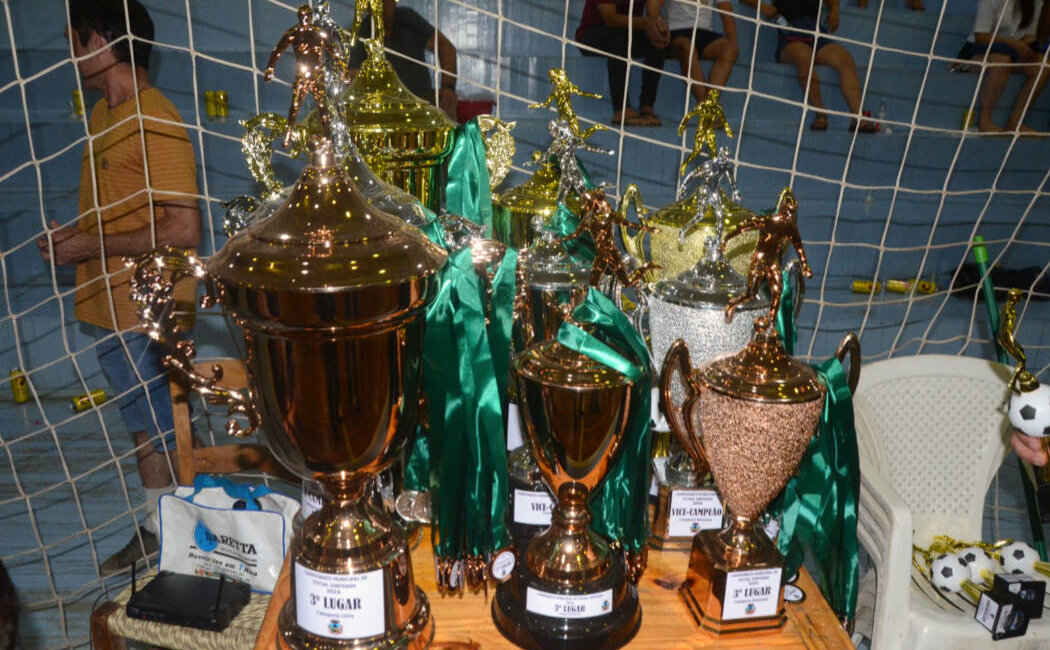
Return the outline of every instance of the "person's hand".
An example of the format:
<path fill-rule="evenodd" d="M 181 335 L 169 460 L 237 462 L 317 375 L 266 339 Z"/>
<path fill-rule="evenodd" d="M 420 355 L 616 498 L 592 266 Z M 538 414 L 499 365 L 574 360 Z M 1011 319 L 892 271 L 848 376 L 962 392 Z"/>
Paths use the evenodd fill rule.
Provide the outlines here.
<path fill-rule="evenodd" d="M 666 48 L 670 42 L 670 31 L 665 20 L 660 16 L 652 16 L 649 21 L 646 30 L 646 35 L 654 47 L 661 49 Z"/>
<path fill-rule="evenodd" d="M 456 92 L 453 88 L 443 86 L 439 90 L 439 106 L 452 120 L 456 121 L 457 117 L 458 97 Z"/>
<path fill-rule="evenodd" d="M 829 32 L 833 32 L 837 31 L 839 24 L 839 12 L 838 8 L 831 8 L 828 13 L 827 20 L 827 25 Z"/>
<path fill-rule="evenodd" d="M 96 245 L 97 239 L 74 226 L 60 226 L 56 221 L 52 221 L 50 237 L 53 244 L 54 256 L 53 260 L 56 265 L 63 265 L 79 263 L 95 257 L 99 254 Z M 37 238 L 37 244 L 43 258 L 48 261 L 52 261 L 51 252 L 48 242 L 49 235 L 45 234 Z"/>
<path fill-rule="evenodd" d="M 1019 431 L 1015 429 L 1012 433 L 1010 441 L 1014 450 L 1021 459 L 1036 466 L 1043 466 L 1047 464 L 1049 460 L 1047 454 L 1043 451 L 1041 439 L 1023 434 Z"/>

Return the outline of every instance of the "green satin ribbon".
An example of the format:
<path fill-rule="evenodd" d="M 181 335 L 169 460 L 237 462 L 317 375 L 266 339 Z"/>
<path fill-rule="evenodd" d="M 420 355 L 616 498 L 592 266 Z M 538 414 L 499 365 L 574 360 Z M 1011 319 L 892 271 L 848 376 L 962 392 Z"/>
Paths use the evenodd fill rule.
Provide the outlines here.
<path fill-rule="evenodd" d="M 782 289 L 780 305 L 775 320 L 775 326 L 780 335 L 784 347 L 788 354 L 793 354 L 797 340 L 797 331 L 794 319 L 795 299 L 789 273 L 786 269 L 782 271 Z"/>
<path fill-rule="evenodd" d="M 833 357 L 816 368 L 819 377 L 828 389 L 817 435 L 811 441 L 794 478 L 787 485 L 780 501 L 781 523 L 777 546 L 785 558 L 785 575 L 792 575 L 803 561 L 804 547 L 810 548 L 817 565 L 820 589 L 836 614 L 853 619 L 858 589 L 857 504 L 859 496 L 860 471 L 852 399 L 845 371 L 837 358 Z"/>
<path fill-rule="evenodd" d="M 466 217 L 485 228 L 485 237 L 491 237 L 493 216 L 489 174 L 487 166 L 485 145 L 477 119 L 474 118 L 456 128 L 454 145 L 448 163 L 448 180 L 446 184 L 445 207 L 448 212 Z"/>
<path fill-rule="evenodd" d="M 508 484 L 504 435 L 505 383 L 510 346 L 510 327 L 517 253 L 509 248 L 493 278 L 491 310 L 486 308 L 485 290 L 473 264 L 470 248 L 453 253 L 446 264 L 437 297 L 427 310 L 424 349 L 424 379 L 428 402 L 430 463 L 429 480 L 434 518 L 432 532 L 436 555 L 442 558 L 485 557 L 511 542 L 505 524 Z"/>
<path fill-rule="evenodd" d="M 626 316 L 606 297 L 594 288 L 590 288 L 585 300 L 572 311 L 575 322 L 591 324 L 590 333 L 570 323 L 563 323 L 556 336 L 560 343 L 618 371 L 632 379 L 631 400 L 633 407 L 622 441 L 620 454 L 590 502 L 594 531 L 610 539 L 619 542 L 629 551 L 640 551 L 649 538 L 648 497 L 650 482 L 650 427 L 651 373 L 648 352 L 643 340 Z"/>
<path fill-rule="evenodd" d="M 562 244 L 565 250 L 573 259 L 577 263 L 583 265 L 592 265 L 595 257 L 595 251 L 593 239 L 588 231 L 583 231 L 580 235 Z M 552 217 L 550 226 L 559 237 L 567 237 L 575 231 L 579 224 L 580 217 L 563 204 L 559 203 L 556 212 Z"/>

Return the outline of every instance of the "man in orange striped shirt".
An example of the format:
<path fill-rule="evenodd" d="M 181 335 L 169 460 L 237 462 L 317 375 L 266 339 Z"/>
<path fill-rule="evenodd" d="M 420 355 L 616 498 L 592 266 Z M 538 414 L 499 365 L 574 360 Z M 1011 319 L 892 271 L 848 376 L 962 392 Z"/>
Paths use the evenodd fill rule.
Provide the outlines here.
<path fill-rule="evenodd" d="M 163 351 L 143 333 L 128 288 L 129 273 L 121 259 L 141 254 L 163 244 L 195 249 L 201 238 L 196 166 L 193 149 L 176 107 L 149 83 L 147 74 L 154 30 L 150 16 L 138 0 L 69 0 L 69 26 L 66 30 L 84 87 L 101 91 L 104 97 L 93 108 L 88 126 L 89 136 L 82 161 L 78 224 L 63 226 L 53 221 L 51 232 L 37 240 L 43 257 L 57 265 L 76 264 L 75 315 L 99 338 L 96 348 L 100 366 L 119 401 L 122 420 L 136 442 L 138 468 L 146 495 L 146 518 L 129 544 L 101 565 L 103 575 L 115 573 L 157 550 L 157 499 L 174 486 L 166 451 L 173 442 L 171 404 L 162 362 Z M 192 305 L 194 286 L 178 287 L 176 295 Z"/>

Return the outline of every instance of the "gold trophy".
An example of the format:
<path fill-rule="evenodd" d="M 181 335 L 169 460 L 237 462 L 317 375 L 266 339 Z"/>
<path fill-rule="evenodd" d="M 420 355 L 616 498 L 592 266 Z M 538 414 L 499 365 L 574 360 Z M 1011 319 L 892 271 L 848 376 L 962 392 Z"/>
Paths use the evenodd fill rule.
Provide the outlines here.
<path fill-rule="evenodd" d="M 521 647 L 546 650 L 557 648 L 617 648 L 631 640 L 642 619 L 636 587 L 629 579 L 621 554 L 611 551 L 608 543 L 591 530 L 588 500 L 614 462 L 633 409 L 631 394 L 633 382 L 623 374 L 551 339 L 526 349 L 513 360 L 512 365 L 526 429 L 526 442 L 556 500 L 550 528 L 532 540 L 511 578 L 498 586 L 491 610 L 499 632 Z M 567 319 L 572 307 L 566 304 L 560 309 Z"/>
<path fill-rule="evenodd" d="M 533 104 L 528 108 L 548 108 L 558 113 L 558 118 L 550 122 L 552 144 L 545 152 L 537 152 L 532 156 L 539 169 L 525 182 L 502 193 L 494 202 L 494 238 L 519 249 L 527 247 L 540 234 L 535 225 L 534 216 L 543 217 L 542 223 L 547 224 L 556 211 L 559 201 L 574 213 L 580 213 L 583 188 L 582 176 L 575 158 L 575 151 L 579 148 L 600 153 L 612 153 L 589 145 L 585 141 L 599 130 L 605 130 L 604 125 L 596 124 L 582 131 L 572 101 L 573 96 L 601 99 L 600 95 L 581 91 L 567 76 L 565 70 L 553 67 L 548 74 L 553 87 L 547 99 L 541 103 Z"/>
<path fill-rule="evenodd" d="M 769 312 L 754 319 L 753 337 L 743 350 L 693 369 L 685 341 L 677 340 L 668 351 L 661 377 L 661 399 L 673 432 L 698 466 L 709 465 L 728 511 L 730 523 L 726 529 L 701 531 L 694 539 L 687 576 L 679 592 L 700 627 L 719 634 L 779 628 L 785 621 L 782 590 L 782 558 L 775 545 L 755 523 L 759 515 L 793 475 L 818 424 L 826 390 L 811 367 L 792 359 L 786 352 L 773 325 L 781 297 L 781 248 L 789 242 L 797 251 L 804 275 L 811 276 L 796 225 L 797 204 L 788 189 L 781 194 L 778 213 L 756 217 L 729 233 L 728 240 L 746 230 L 758 231 L 758 244 L 752 257 L 746 289 L 724 308 L 729 319 L 736 307 L 754 299 L 763 280 L 769 282 Z M 672 380 L 678 373 L 688 393 L 680 409 L 672 405 Z"/>
<path fill-rule="evenodd" d="M 291 471 L 323 484 L 328 501 L 305 521 L 292 543 L 291 595 L 279 618 L 282 637 L 292 649 L 318 649 L 391 647 L 424 648 L 434 636 L 428 601 L 414 583 L 408 547 L 400 525 L 364 498 L 369 481 L 397 458 L 415 428 L 420 395 L 425 308 L 436 291 L 435 275 L 446 255 L 415 228 L 369 204 L 335 160 L 327 137 L 314 139 L 311 159 L 283 204 L 270 216 L 246 226 L 207 261 L 169 248 L 139 258 L 131 287 L 151 336 L 170 344 L 168 364 L 184 374 L 194 389 L 230 404 L 230 411 L 247 417 L 248 427 L 231 418 L 226 431 L 237 436 L 250 434 L 260 424 L 271 452 Z M 202 280 L 206 288 L 204 306 L 219 303 L 236 322 L 244 338 L 250 388 L 240 392 L 223 389 L 221 371 L 208 376 L 192 371 L 193 341 L 179 341 L 171 287 L 188 276 Z M 301 99 L 300 88 L 323 95 L 314 61 L 295 48 L 300 65 L 293 92 Z M 325 39 L 300 18 L 298 41 L 320 49 Z"/>
<path fill-rule="evenodd" d="M 442 110 L 413 94 L 404 86 L 386 57 L 383 48 L 384 36 L 382 0 L 357 0 L 351 38 L 355 43 L 365 12 L 372 11 L 374 36 L 366 41 L 367 56 L 352 82 L 335 101 L 342 112 L 348 134 L 372 169 L 384 180 L 419 198 L 430 209 L 438 213 L 443 197 L 445 163 L 452 149 L 454 126 Z"/>
<path fill-rule="evenodd" d="M 697 120 L 693 150 L 683 163 L 676 201 L 639 220 L 654 229 L 650 236 L 648 256 L 641 237 L 623 233 L 624 244 L 628 253 L 639 263 L 651 262 L 661 267 L 649 276 L 652 281 L 673 278 L 692 267 L 696 260 L 712 254 L 706 242 L 715 235 L 720 243 L 722 232 L 728 228 L 734 228 L 753 217 L 753 213 L 740 205 L 728 148 L 717 146 L 717 133 L 720 129 L 730 138 L 734 134 L 726 121 L 717 90 L 712 90 L 704 101 L 697 104 L 680 122 L 678 135 L 683 135 L 694 116 Z M 755 239 L 753 235 L 747 235 L 726 246 L 722 254 L 736 273 L 747 275 L 749 257 L 754 249 Z M 687 173 L 687 166 L 702 155 L 708 159 Z M 724 180 L 729 182 L 732 192 L 727 196 L 720 186 Z M 692 192 L 686 191 L 693 179 L 702 180 Z"/>

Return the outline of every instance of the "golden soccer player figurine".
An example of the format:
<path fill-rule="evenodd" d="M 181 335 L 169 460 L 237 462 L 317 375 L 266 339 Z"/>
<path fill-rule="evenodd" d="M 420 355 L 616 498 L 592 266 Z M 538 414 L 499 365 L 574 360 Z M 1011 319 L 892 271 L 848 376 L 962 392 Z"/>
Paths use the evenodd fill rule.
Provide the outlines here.
<path fill-rule="evenodd" d="M 627 229 L 642 231 L 650 230 L 648 226 L 631 222 L 622 214 L 612 209 L 602 189 L 596 188 L 582 194 L 583 205 L 582 216 L 578 225 L 574 232 L 557 240 L 562 243 L 576 238 L 585 230 L 590 233 L 594 243 L 595 257 L 589 282 L 591 286 L 597 287 L 604 273 L 612 274 L 626 287 L 633 286 L 647 273 L 662 267 L 648 262 L 634 272 L 628 273 L 615 241 L 615 226 L 619 225 Z"/>
<path fill-rule="evenodd" d="M 313 12 L 309 5 L 303 4 L 298 11 L 298 24 L 285 32 L 273 51 L 264 74 L 264 80 L 269 81 L 273 78 L 275 65 L 285 50 L 291 47 L 296 57 L 296 74 L 293 82 L 292 99 L 288 116 L 288 126 L 283 143 L 287 147 L 290 143 L 295 122 L 302 103 L 307 93 L 313 94 L 325 138 L 331 138 L 330 120 L 324 84 L 322 57 L 325 52 L 334 59 L 340 59 L 342 54 L 330 41 L 331 35 L 325 30 L 313 24 Z"/>
<path fill-rule="evenodd" d="M 552 108 L 552 102 L 556 105 L 556 111 L 570 126 L 574 135 L 581 140 L 585 140 L 599 130 L 607 130 L 603 124 L 595 124 L 581 133 L 577 116 L 573 106 L 571 96 L 576 95 L 583 97 L 598 99 L 603 97 L 599 94 L 581 91 L 574 83 L 569 80 L 564 69 L 552 68 L 549 72 L 549 78 L 553 86 L 550 94 L 544 102 L 532 104 L 528 108 Z"/>
<path fill-rule="evenodd" d="M 1000 325 L 996 339 L 1005 352 L 1016 360 L 1016 367 L 1009 383 L 1010 389 L 1016 393 L 1029 392 L 1040 386 L 1034 375 L 1026 369 L 1026 353 L 1015 337 L 1015 331 L 1017 323 L 1016 305 L 1024 295 L 1022 290 L 1017 288 L 1011 288 L 1008 293 L 1006 301 L 1000 311 Z"/>
<path fill-rule="evenodd" d="M 350 31 L 350 46 L 356 45 L 357 39 L 365 15 L 371 13 L 373 21 L 373 38 L 381 44 L 385 42 L 385 27 L 382 19 L 383 13 L 383 0 L 356 0 L 354 17 Z"/>
<path fill-rule="evenodd" d="M 770 297 L 770 322 L 774 322 L 780 303 L 782 287 L 781 251 L 785 243 L 790 243 L 795 249 L 801 264 L 802 273 L 807 277 L 812 277 L 813 273 L 808 263 L 797 225 L 797 202 L 790 188 L 784 188 L 779 197 L 776 213 L 754 216 L 730 231 L 720 246 L 720 252 L 724 253 L 726 243 L 741 233 L 752 230 L 758 230 L 758 240 L 750 261 L 746 292 L 731 301 L 726 308 L 726 320 L 731 320 L 737 307 L 757 297 L 763 280 L 768 281 Z"/>
<path fill-rule="evenodd" d="M 728 137 L 734 137 L 734 133 L 728 124 L 722 107 L 719 100 L 720 91 L 712 89 L 705 100 L 696 104 L 683 118 L 679 125 L 678 133 L 680 137 L 684 134 L 691 119 L 696 116 L 697 122 L 693 150 L 682 165 L 680 173 L 684 175 L 689 164 L 702 153 L 705 143 L 709 151 L 709 155 L 713 157 L 717 155 L 717 140 L 716 133 L 719 129 L 723 130 Z"/>

